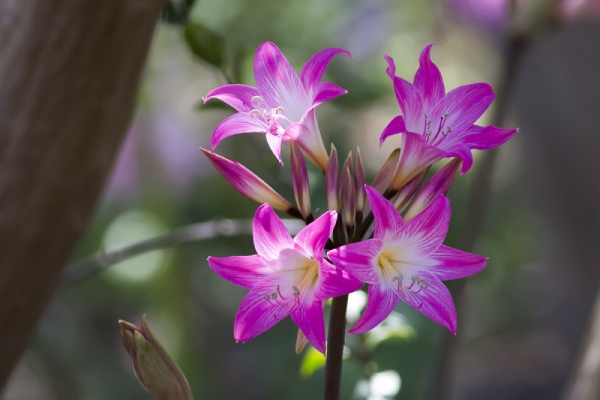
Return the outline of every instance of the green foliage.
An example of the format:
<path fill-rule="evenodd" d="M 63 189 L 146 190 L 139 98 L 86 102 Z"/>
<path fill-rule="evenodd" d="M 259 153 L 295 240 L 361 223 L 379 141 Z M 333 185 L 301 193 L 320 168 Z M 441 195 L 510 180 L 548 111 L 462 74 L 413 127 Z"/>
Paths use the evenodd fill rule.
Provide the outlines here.
<path fill-rule="evenodd" d="M 222 69 L 224 62 L 224 38 L 211 30 L 201 23 L 194 21 L 190 21 L 184 25 L 184 34 L 186 42 L 194 54 L 210 64 L 220 69 Z"/>
<path fill-rule="evenodd" d="M 313 347 L 311 345 L 308 349 L 301 363 L 300 368 L 300 375 L 304 378 L 308 378 L 312 376 L 314 372 L 323 367 L 324 367 L 326 360 L 325 356 Z"/>

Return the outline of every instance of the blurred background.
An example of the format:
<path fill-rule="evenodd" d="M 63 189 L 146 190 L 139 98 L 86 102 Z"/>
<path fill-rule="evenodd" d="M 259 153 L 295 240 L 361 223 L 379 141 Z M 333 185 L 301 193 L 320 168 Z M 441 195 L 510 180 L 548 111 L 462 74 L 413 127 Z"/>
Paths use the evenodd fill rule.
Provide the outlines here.
<path fill-rule="evenodd" d="M 348 94 L 318 107 L 319 124 L 327 147 L 334 142 L 341 156 L 360 147 L 370 180 L 396 145 L 392 137 L 379 149 L 379 134 L 399 111 L 382 54 L 394 56 L 398 75 L 412 81 L 421 49 L 435 41 L 432 57 L 443 73 L 447 90 L 469 83 L 487 82 L 507 101 L 494 104 L 479 123 L 489 125 L 496 114 L 502 128 L 520 127 L 520 132 L 500 150 L 495 164 L 488 211 L 473 251 L 489 256 L 487 269 L 468 280 L 459 302 L 459 334 L 455 337 L 401 303 L 383 329 L 366 338 L 348 337 L 349 356 L 343 367 L 343 399 L 560 399 L 576 365 L 600 283 L 600 267 L 595 250 L 600 246 L 600 192 L 599 188 L 600 111 L 600 2 L 596 0 L 547 1 L 467 0 L 332 0 L 185 1 L 170 2 L 157 29 L 136 114 L 93 222 L 72 261 L 87 259 L 102 249 L 108 251 L 172 231 L 178 227 L 220 218 L 251 219 L 257 205 L 236 192 L 212 167 L 197 147 L 209 148 L 209 138 L 215 126 L 232 112 L 223 106 L 200 107 L 202 96 L 229 79 L 253 85 L 252 60 L 258 44 L 273 40 L 298 71 L 310 56 L 325 47 L 343 47 L 353 52 L 354 60 L 334 58 L 324 78 L 347 89 Z M 321 359 L 309 349 L 295 356 L 296 327 L 289 318 L 246 344 L 235 344 L 232 332 L 234 316 L 245 291 L 219 278 L 208 268 L 206 257 L 255 253 L 250 235 L 214 238 L 145 254 L 120 263 L 63 288 L 55 296 L 5 394 L 5 399 L 144 399 L 148 396 L 137 382 L 119 338 L 119 318 L 137 324 L 145 313 L 150 327 L 181 366 L 197 399 L 320 399 L 324 378 Z M 218 152 L 249 167 L 292 201 L 288 161 L 282 169 L 269 151 L 262 135 L 240 135 L 220 143 Z M 476 154 L 475 171 L 457 178 L 450 192 L 454 215 L 446 244 L 461 248 L 469 214 L 469 200 L 482 154 Z M 313 198 L 324 209 L 323 187 L 317 171 L 313 171 Z M 360 308 L 361 296 L 354 296 L 353 307 Z"/>

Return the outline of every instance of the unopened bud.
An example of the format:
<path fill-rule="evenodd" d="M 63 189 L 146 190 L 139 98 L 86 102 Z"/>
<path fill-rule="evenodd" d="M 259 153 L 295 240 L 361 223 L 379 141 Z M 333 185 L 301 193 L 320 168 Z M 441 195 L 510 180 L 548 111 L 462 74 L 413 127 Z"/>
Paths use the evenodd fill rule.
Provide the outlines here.
<path fill-rule="evenodd" d="M 309 186 L 309 182 L 307 168 L 303 153 L 293 140 L 290 141 L 291 153 L 291 170 L 294 193 L 297 205 L 304 219 L 307 220 L 312 213 L 311 208 L 311 202 Z"/>
<path fill-rule="evenodd" d="M 388 158 L 380 169 L 373 181 L 372 185 L 378 192 L 383 193 L 388 189 L 392 181 L 395 172 L 398 166 L 399 158 L 401 149 L 397 148 L 390 154 Z"/>
<path fill-rule="evenodd" d="M 339 210 L 338 176 L 338 160 L 337 151 L 334 145 L 332 143 L 331 148 L 331 152 L 327 166 L 325 176 L 326 194 L 327 206 L 329 210 L 333 210 L 335 211 Z"/>

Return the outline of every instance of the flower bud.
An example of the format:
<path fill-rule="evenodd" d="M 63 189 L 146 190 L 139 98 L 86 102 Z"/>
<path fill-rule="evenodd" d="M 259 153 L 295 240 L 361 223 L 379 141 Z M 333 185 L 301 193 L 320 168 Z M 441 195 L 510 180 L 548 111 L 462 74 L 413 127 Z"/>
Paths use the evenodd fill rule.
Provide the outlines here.
<path fill-rule="evenodd" d="M 387 190 L 391 182 L 398 165 L 400 153 L 400 149 L 396 148 L 389 156 L 377 174 L 373 181 L 372 185 L 378 192 L 383 193 Z"/>
<path fill-rule="evenodd" d="M 366 182 L 364 166 L 362 160 L 360 150 L 361 149 L 357 148 L 356 158 L 355 173 L 356 202 L 356 211 L 362 215 L 366 201 L 366 193 L 364 187 Z M 359 223 L 363 221 L 357 221 Z"/>
<path fill-rule="evenodd" d="M 240 163 L 230 160 L 206 149 L 199 148 L 209 159 L 217 171 L 227 179 L 231 185 L 243 195 L 260 204 L 269 203 L 273 209 L 287 212 L 293 215 L 297 214 L 297 210 L 285 199 L 265 182 L 252 172 Z"/>
<path fill-rule="evenodd" d="M 293 140 L 290 140 L 291 154 L 291 170 L 294 193 L 297 205 L 304 219 L 307 220 L 312 213 L 311 208 L 311 202 L 309 186 L 309 182 L 307 168 L 303 153 Z"/>
<path fill-rule="evenodd" d="M 335 211 L 339 210 L 338 176 L 338 160 L 337 151 L 334 145 L 332 143 L 331 147 L 331 151 L 329 159 L 326 170 L 325 178 L 327 206 L 329 210 L 333 210 Z"/>
<path fill-rule="evenodd" d="M 430 167 L 429 165 L 418 175 L 413 178 L 402 187 L 395 196 L 391 200 L 399 212 L 402 212 L 407 205 L 413 197 L 416 194 L 423 183 L 429 171 Z"/>
<path fill-rule="evenodd" d="M 126 321 L 118 320 L 121 328 L 121 338 L 124 346 L 132 360 L 135 374 L 142 385 L 154 400 L 193 400 L 192 392 L 184 375 L 165 350 L 152 334 L 146 323 L 145 314 L 141 322 L 141 328 Z"/>
<path fill-rule="evenodd" d="M 308 341 L 308 340 L 300 328 L 298 331 L 296 343 L 296 349 L 295 347 L 296 354 L 300 354 L 304 349 L 309 342 Z"/>

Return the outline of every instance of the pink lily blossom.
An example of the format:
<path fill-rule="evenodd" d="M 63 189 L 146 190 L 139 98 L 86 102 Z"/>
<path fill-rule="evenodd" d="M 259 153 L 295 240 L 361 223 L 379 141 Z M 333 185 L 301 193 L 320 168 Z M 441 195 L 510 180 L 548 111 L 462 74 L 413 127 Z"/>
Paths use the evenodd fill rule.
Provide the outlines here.
<path fill-rule="evenodd" d="M 303 68 L 299 76 L 275 44 L 268 42 L 259 46 L 255 54 L 254 67 L 256 87 L 240 84 L 230 84 L 219 87 L 209 92 L 204 98 L 204 103 L 214 97 L 233 107 L 238 112 L 220 123 L 212 134 L 210 143 L 213 149 L 224 139 L 232 135 L 256 132 L 265 133 L 269 147 L 282 165 L 281 150 L 282 143 L 288 143 L 291 138 L 299 145 L 308 158 L 324 171 L 326 167 L 328 156 L 316 121 L 315 106 L 346 93 L 346 90 L 334 84 L 320 81 L 326 68 L 333 57 L 338 54 L 344 54 L 351 58 L 350 52 L 340 48 L 330 48 L 322 50 L 310 58 Z"/>
<path fill-rule="evenodd" d="M 450 202 L 445 196 L 441 195 L 421 213 L 406 223 L 391 202 L 386 199 L 374 187 L 366 186 L 366 193 L 374 215 L 375 223 L 374 237 L 365 241 L 349 244 L 329 251 L 327 256 L 337 267 L 348 272 L 369 285 L 367 306 L 363 314 L 349 332 L 359 334 L 370 330 L 382 322 L 401 300 L 437 323 L 456 333 L 457 319 L 455 307 L 448 289 L 441 281 L 465 277 L 477 273 L 485 267 L 486 257 L 461 251 L 442 244 L 448 231 L 450 216 Z"/>
<path fill-rule="evenodd" d="M 236 316 L 234 326 L 234 336 L 237 342 L 245 342 L 264 332 L 289 314 L 310 343 L 320 352 L 325 353 L 325 332 L 323 310 L 323 302 L 330 298 L 350 293 L 359 289 L 363 285 L 348 273 L 337 268 L 323 257 L 323 249 L 335 226 L 338 214 L 334 211 L 328 211 L 303 229 L 292 239 L 283 223 L 268 204 L 263 204 L 258 208 L 253 221 L 254 244 L 257 254 L 248 256 L 209 257 L 208 262 L 213 271 L 226 280 L 251 290 L 242 301 Z"/>
<path fill-rule="evenodd" d="M 433 44 L 428 44 L 420 55 L 420 65 L 416 73 L 412 84 L 402 78 L 395 76 L 395 67 L 394 60 L 386 55 L 388 66 L 386 71 L 393 82 L 397 100 L 403 114 L 395 117 L 384 130 L 380 138 L 382 144 L 389 136 L 401 133 L 401 154 L 398 169 L 392 183 L 392 189 L 398 189 L 426 167 L 444 158 L 459 157 L 463 162 L 461 173 L 467 172 L 471 167 L 473 162 L 472 149 L 487 150 L 496 147 L 510 139 L 519 129 L 504 129 L 493 126 L 482 127 L 475 124 L 476 120 L 487 110 L 495 96 L 492 89 L 488 84 L 480 83 L 465 85 L 445 93 L 444 83 L 439 68 L 430 60 L 430 51 Z"/>

